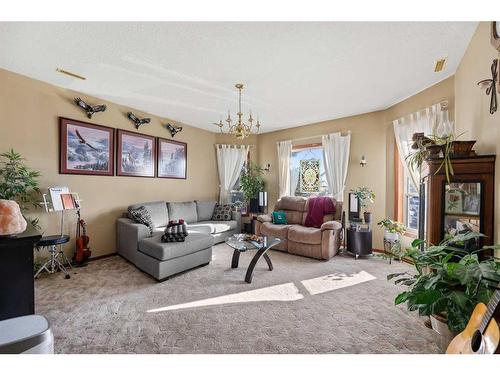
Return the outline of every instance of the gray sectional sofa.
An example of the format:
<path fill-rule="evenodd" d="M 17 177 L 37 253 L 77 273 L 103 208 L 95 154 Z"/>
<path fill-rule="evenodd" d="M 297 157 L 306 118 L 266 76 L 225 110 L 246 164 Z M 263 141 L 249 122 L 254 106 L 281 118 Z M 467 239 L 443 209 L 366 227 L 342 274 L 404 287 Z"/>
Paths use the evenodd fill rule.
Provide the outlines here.
<path fill-rule="evenodd" d="M 212 215 L 217 202 L 202 202 L 198 201 L 180 202 L 172 202 L 158 201 L 135 204 L 128 208 L 135 208 L 143 206 L 148 210 L 155 228 L 152 237 L 147 226 L 134 222 L 125 216 L 117 219 L 117 250 L 119 254 L 156 279 L 162 281 L 175 274 L 210 262 L 212 254 L 212 245 L 221 242 L 233 234 L 240 233 L 241 223 L 241 212 L 232 212 L 232 221 L 212 221 Z M 161 237 L 169 220 L 178 220 L 183 218 L 188 226 L 189 233 L 184 242 L 165 243 L 161 242 Z"/>

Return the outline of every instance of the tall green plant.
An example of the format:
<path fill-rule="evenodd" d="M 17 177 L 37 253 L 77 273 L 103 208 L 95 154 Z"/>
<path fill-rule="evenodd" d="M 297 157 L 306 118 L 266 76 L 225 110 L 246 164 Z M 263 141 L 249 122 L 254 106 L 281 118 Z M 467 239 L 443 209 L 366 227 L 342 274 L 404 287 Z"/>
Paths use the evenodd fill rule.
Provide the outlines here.
<path fill-rule="evenodd" d="M 240 177 L 240 184 L 244 194 L 245 202 L 248 203 L 251 199 L 256 198 L 259 192 L 263 190 L 265 185 L 263 177 L 264 170 L 256 164 L 250 161 L 246 168 L 242 173 Z"/>
<path fill-rule="evenodd" d="M 37 171 L 28 168 L 23 162 L 24 158 L 12 149 L 11 150 L 0 154 L 0 199 L 12 200 L 17 201 L 24 215 L 31 207 L 39 207 L 39 198 L 40 192 L 38 180 L 41 174 Z M 38 219 L 31 219 L 27 218 L 34 226 L 38 226 Z"/>
<path fill-rule="evenodd" d="M 500 245 L 488 246 L 469 252 L 459 246 L 470 241 L 478 241 L 482 234 L 474 232 L 459 234 L 444 241 L 438 245 L 430 246 L 424 243 L 425 251 L 421 252 L 420 247 L 422 240 L 414 240 L 410 246 L 403 255 L 412 261 L 414 268 L 414 272 L 404 272 L 387 275 L 387 280 L 392 280 L 397 284 L 408 286 L 408 290 L 399 294 L 395 299 L 395 305 L 406 303 L 409 311 L 416 311 L 422 316 L 441 315 L 447 318 L 448 327 L 453 332 L 460 332 L 465 328 L 474 308 L 479 302 L 488 303 L 493 292 L 491 286 L 496 286 L 497 282 L 490 283 L 486 279 L 500 280 L 500 263 L 494 259 L 480 260 L 478 254 L 486 250 L 499 249 Z"/>

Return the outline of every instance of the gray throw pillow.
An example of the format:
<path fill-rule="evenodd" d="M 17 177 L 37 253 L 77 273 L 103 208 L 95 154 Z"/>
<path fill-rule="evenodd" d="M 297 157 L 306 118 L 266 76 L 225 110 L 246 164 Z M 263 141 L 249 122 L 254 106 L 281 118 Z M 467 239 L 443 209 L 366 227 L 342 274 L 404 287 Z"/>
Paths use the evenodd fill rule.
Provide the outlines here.
<path fill-rule="evenodd" d="M 232 220 L 232 212 L 237 211 L 238 207 L 234 204 L 222 204 L 224 205 L 217 204 L 215 207 L 214 212 L 212 216 L 212 220 L 219 221 L 228 221 Z"/>
<path fill-rule="evenodd" d="M 146 225 L 148 228 L 151 236 L 153 233 L 154 225 L 152 221 L 151 216 L 147 209 L 143 206 L 136 208 L 130 208 L 128 211 L 128 217 L 135 222 Z"/>
<path fill-rule="evenodd" d="M 214 201 L 195 201 L 196 203 L 198 217 L 198 221 L 207 221 L 211 220 L 214 212 L 215 207 L 218 203 Z"/>
<path fill-rule="evenodd" d="M 176 220 L 183 219 L 187 222 L 192 223 L 197 223 L 198 219 L 196 204 L 194 201 L 190 201 L 186 202 L 171 202 L 167 203 L 169 220 Z"/>

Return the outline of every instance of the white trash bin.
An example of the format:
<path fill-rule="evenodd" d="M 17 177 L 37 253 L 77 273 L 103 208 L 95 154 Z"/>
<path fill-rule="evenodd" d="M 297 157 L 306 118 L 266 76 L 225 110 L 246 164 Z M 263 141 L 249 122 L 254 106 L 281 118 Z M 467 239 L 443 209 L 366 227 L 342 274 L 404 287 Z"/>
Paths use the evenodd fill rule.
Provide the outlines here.
<path fill-rule="evenodd" d="M 0 354 L 54 354 L 54 338 L 49 323 L 45 317 L 38 315 L 28 315 L 0 321 Z"/>

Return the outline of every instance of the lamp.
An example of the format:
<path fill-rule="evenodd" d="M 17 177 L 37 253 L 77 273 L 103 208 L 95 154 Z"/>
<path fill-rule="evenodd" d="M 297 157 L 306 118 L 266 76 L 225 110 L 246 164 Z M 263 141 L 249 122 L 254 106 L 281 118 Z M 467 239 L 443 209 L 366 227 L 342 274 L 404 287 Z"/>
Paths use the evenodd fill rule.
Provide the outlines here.
<path fill-rule="evenodd" d="M 268 203 L 268 193 L 264 191 L 265 192 L 259 192 L 259 212 L 264 213 L 266 211 Z"/>
<path fill-rule="evenodd" d="M 360 161 L 360 166 L 363 167 L 367 164 L 367 161 L 364 155 L 362 155 Z"/>

